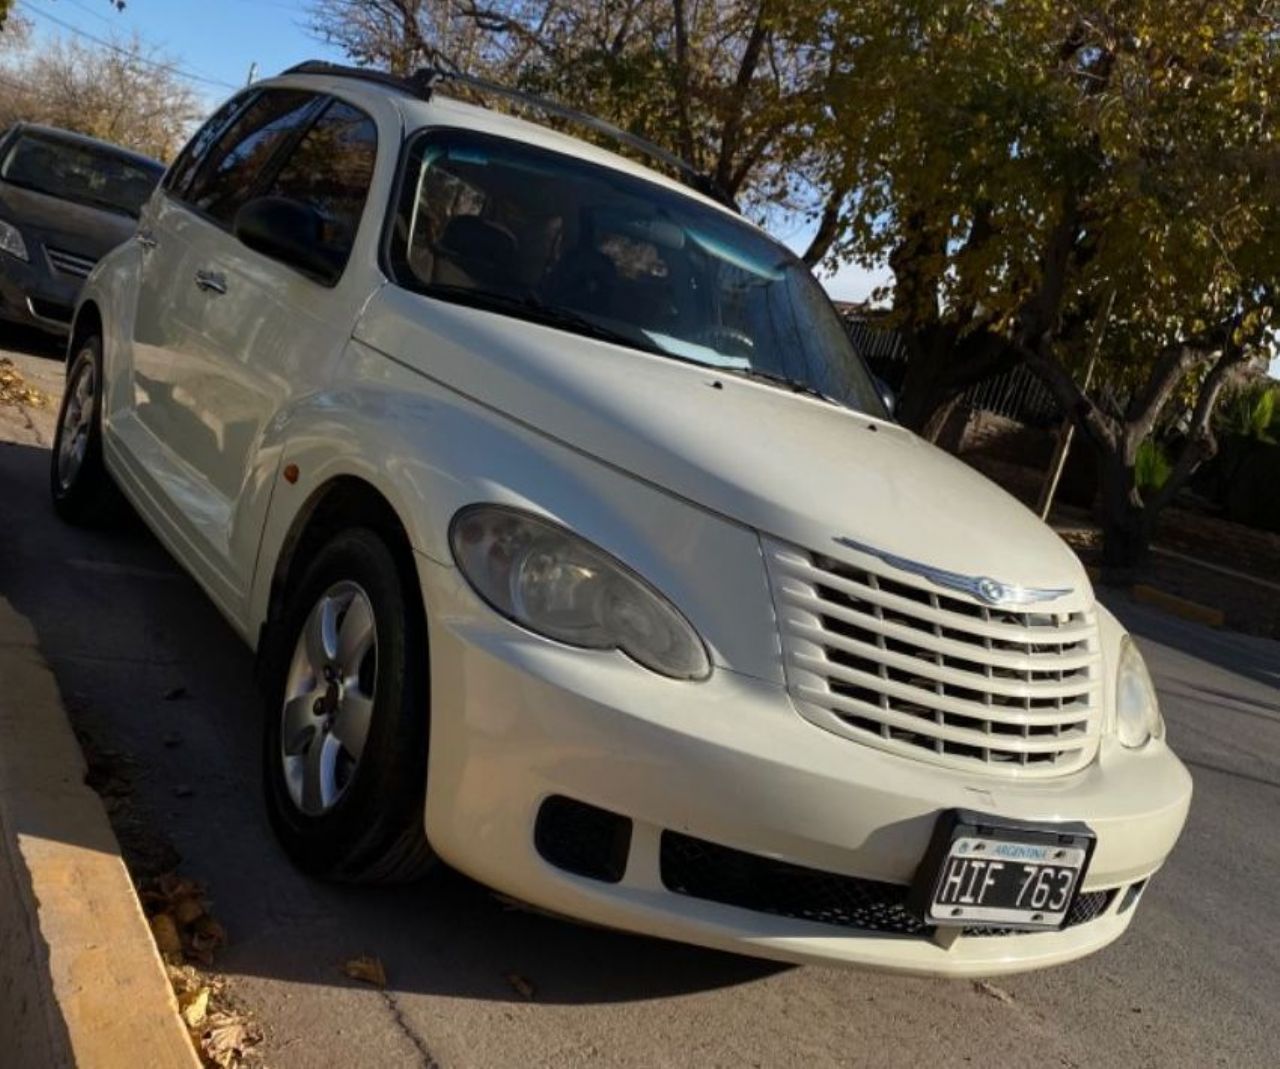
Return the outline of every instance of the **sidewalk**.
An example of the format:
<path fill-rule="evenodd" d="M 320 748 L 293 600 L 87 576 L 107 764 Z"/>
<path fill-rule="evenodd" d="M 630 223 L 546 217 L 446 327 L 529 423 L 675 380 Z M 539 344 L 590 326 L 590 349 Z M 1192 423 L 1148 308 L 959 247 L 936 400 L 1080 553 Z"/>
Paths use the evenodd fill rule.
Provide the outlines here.
<path fill-rule="evenodd" d="M 3 1064 L 14 1069 L 76 1067 L 83 1069 L 193 1069 L 199 1064 L 177 1012 L 177 1005 L 100 799 L 85 783 L 85 762 L 62 705 L 54 677 L 40 655 L 31 625 L 0 597 L 0 1034 Z"/>

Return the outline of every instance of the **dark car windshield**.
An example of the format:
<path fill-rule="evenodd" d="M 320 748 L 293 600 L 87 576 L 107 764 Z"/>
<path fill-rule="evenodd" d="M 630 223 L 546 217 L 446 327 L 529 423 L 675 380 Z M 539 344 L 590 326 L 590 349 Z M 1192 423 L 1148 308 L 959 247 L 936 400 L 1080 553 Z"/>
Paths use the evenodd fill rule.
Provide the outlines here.
<path fill-rule="evenodd" d="M 748 224 L 690 196 L 604 166 L 505 139 L 461 131 L 434 130 L 421 135 L 410 146 L 398 212 L 390 239 L 390 267 L 398 283 L 423 293 L 488 308 L 799 391 L 817 393 L 840 404 L 877 415 L 885 414 L 873 381 L 821 287 L 798 257 Z"/>
<path fill-rule="evenodd" d="M 159 165 L 149 165 L 108 149 L 28 131 L 20 134 L 11 142 L 0 165 L 0 180 L 62 199 L 97 207 L 136 218 L 163 173 Z"/>

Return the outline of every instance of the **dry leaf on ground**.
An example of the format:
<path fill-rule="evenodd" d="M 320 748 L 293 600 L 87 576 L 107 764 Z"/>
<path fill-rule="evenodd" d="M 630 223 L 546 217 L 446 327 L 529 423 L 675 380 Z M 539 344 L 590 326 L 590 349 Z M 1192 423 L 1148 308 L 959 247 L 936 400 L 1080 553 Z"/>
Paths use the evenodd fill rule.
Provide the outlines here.
<path fill-rule="evenodd" d="M 995 999 L 1003 1003 L 1012 1004 L 1015 1000 L 1013 995 L 1004 989 L 988 981 L 974 981 L 974 989 L 979 993 Z"/>
<path fill-rule="evenodd" d="M 367 956 L 361 956 L 347 961 L 343 968 L 347 976 L 373 985 L 382 988 L 387 987 L 387 978 L 384 966 L 377 957 Z"/>
<path fill-rule="evenodd" d="M 49 397 L 39 390 L 27 385 L 22 375 L 9 358 L 0 358 L 0 405 L 21 405 L 29 407 L 43 407 L 50 401 Z"/>
<path fill-rule="evenodd" d="M 208 1016 L 203 1027 L 196 1031 L 193 1036 L 199 1050 L 206 1062 L 221 1069 L 232 1069 L 243 1064 L 251 1049 L 261 1042 L 261 1034 L 247 1019 L 230 1014 L 218 1012 Z"/>
<path fill-rule="evenodd" d="M 505 978 L 514 990 L 522 997 L 528 1000 L 532 1000 L 535 995 L 535 989 L 532 983 L 524 977 L 515 973 L 508 973 Z"/>
<path fill-rule="evenodd" d="M 161 955 L 180 955 L 183 949 L 182 941 L 173 917 L 166 913 L 154 915 L 150 920 L 151 929 Z"/>
<path fill-rule="evenodd" d="M 203 1023 L 207 1015 L 211 992 L 209 988 L 203 987 L 195 992 L 179 998 L 180 1013 L 189 1028 L 195 1028 Z"/>

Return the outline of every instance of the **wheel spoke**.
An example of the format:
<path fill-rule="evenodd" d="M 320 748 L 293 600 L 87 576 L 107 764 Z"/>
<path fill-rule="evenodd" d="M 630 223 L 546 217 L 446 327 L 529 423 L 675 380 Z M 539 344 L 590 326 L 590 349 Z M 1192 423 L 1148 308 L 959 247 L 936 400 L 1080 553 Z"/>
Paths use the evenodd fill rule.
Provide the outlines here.
<path fill-rule="evenodd" d="M 335 775 L 336 761 L 340 746 L 332 736 L 326 733 L 316 732 L 307 751 L 303 780 L 302 808 L 309 813 L 321 813 L 332 804 L 337 792 Z"/>
<path fill-rule="evenodd" d="M 336 622 L 337 608 L 334 598 L 324 597 L 314 608 L 307 622 L 305 636 L 308 657 L 317 676 L 322 677 L 324 668 L 333 661 L 337 650 Z"/>
<path fill-rule="evenodd" d="M 358 675 L 363 658 L 373 644 L 375 637 L 374 620 L 370 604 L 362 594 L 355 594 L 348 605 L 337 639 L 336 659 L 344 676 L 352 678 Z"/>
<path fill-rule="evenodd" d="M 353 759 L 359 762 L 368 736 L 373 714 L 373 699 L 354 690 L 348 690 L 339 705 L 332 729 L 334 736 Z"/>
<path fill-rule="evenodd" d="M 283 716 L 282 739 L 282 747 L 286 755 L 295 755 L 303 752 L 308 744 L 311 734 L 318 730 L 320 722 L 312 710 L 317 699 L 315 695 L 307 693 L 293 698 L 285 704 Z"/>

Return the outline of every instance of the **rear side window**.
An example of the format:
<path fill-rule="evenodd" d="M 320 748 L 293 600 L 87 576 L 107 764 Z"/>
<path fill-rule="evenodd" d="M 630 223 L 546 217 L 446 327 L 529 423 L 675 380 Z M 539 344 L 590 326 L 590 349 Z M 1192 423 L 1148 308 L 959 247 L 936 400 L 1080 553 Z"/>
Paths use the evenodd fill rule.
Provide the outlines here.
<path fill-rule="evenodd" d="M 334 100 L 288 155 L 270 189 L 270 194 L 302 202 L 314 208 L 322 219 L 322 241 L 326 253 L 337 268 L 344 266 L 352 248 L 367 197 L 377 153 L 377 127 L 368 115 L 351 105 Z"/>
<path fill-rule="evenodd" d="M 289 90 L 269 90 L 263 92 L 238 115 L 196 171 L 183 199 L 214 221 L 229 227 L 240 207 L 256 194 L 266 168 L 276 153 L 308 120 L 318 98 L 310 92 Z"/>

